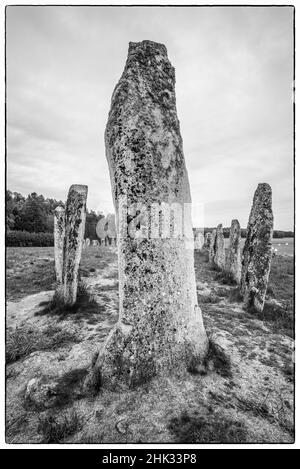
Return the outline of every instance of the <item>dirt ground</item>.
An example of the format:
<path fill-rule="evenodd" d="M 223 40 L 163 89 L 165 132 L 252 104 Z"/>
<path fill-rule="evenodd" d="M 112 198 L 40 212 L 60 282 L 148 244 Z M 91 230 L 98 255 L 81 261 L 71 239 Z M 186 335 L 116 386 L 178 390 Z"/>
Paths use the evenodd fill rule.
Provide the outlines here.
<path fill-rule="evenodd" d="M 206 253 L 195 252 L 195 263 L 198 297 L 211 345 L 207 362 L 200 373 L 160 377 L 131 391 L 115 392 L 101 390 L 95 395 L 88 395 L 79 388 L 95 355 L 118 318 L 118 275 L 116 250 L 91 246 L 83 252 L 80 277 L 91 297 L 76 313 L 63 316 L 55 314 L 47 308 L 55 286 L 53 248 L 7 248 L 7 310 L 6 319 L 7 333 L 6 356 L 7 360 L 6 409 L 6 442 L 11 443 L 244 443 L 291 443 L 294 438 L 293 414 L 294 402 L 294 385 L 293 292 L 294 278 L 293 259 L 276 256 L 273 261 L 266 311 L 259 317 L 244 311 L 236 286 L 226 284 L 220 275 L 208 265 Z M 46 402 L 42 400 L 40 406 L 26 400 L 26 389 L 30 380 L 38 379 L 47 384 L 56 382 Z"/>

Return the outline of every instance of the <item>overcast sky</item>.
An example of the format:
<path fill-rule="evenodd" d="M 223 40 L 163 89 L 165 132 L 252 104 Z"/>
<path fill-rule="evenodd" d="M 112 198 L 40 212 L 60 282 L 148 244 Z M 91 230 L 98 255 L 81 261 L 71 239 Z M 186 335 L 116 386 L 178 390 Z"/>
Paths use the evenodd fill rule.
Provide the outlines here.
<path fill-rule="evenodd" d="M 69 186 L 75 182 L 89 185 L 88 208 L 107 212 L 113 210 L 109 175 L 104 146 L 104 131 L 109 111 L 112 92 L 122 73 L 126 60 L 129 41 L 151 40 L 164 43 L 176 72 L 177 108 L 181 129 L 194 206 L 194 225 L 214 226 L 219 223 L 229 227 L 232 218 L 238 218 L 242 226 L 246 226 L 254 192 L 259 182 L 268 182 L 272 186 L 275 229 L 293 229 L 293 113 L 292 90 L 293 68 L 293 8 L 201 7 L 197 8 L 93 7 L 11 7 L 7 9 L 7 185 L 10 190 L 27 194 L 33 192 L 41 193 L 45 196 L 65 200 Z"/>

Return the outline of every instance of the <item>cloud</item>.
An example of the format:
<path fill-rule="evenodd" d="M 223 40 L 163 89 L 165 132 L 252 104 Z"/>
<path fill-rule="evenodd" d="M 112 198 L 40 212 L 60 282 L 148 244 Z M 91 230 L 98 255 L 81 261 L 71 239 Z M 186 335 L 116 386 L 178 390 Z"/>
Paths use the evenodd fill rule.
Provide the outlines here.
<path fill-rule="evenodd" d="M 46 196 L 64 199 L 71 183 L 83 183 L 89 186 L 88 204 L 90 208 L 108 211 L 113 209 L 108 168 L 105 155 L 104 134 L 112 92 L 124 68 L 129 41 L 149 39 L 166 44 L 169 57 L 176 70 L 177 109 L 181 125 L 186 162 L 189 174 L 194 205 L 205 203 L 206 225 L 229 224 L 232 218 L 240 218 L 242 225 L 246 224 L 255 188 L 259 182 L 269 182 L 273 189 L 275 225 L 278 229 L 291 229 L 293 225 L 293 120 L 292 89 L 293 67 L 292 8 L 242 8 L 219 7 L 215 8 L 79 7 L 32 7 L 8 6 L 7 11 L 7 144 L 8 188 L 25 193 L 34 191 L 42 193 Z M 194 224 L 201 223 L 196 217 Z"/>

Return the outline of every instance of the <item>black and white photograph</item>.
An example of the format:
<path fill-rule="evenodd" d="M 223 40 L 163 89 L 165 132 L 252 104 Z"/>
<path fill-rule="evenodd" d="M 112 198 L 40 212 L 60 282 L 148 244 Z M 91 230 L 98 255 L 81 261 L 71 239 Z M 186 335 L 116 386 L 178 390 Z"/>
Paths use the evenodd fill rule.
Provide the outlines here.
<path fill-rule="evenodd" d="M 8 4 L 4 6 L 5 94 L 5 188 L 5 314 L 2 318 L 5 340 L 5 446 L 71 447 L 167 445 L 197 447 L 295 445 L 295 7 L 291 5 L 173 5 L 164 3 L 154 5 L 106 4 Z M 192 454 L 188 463 L 199 463 Z"/>

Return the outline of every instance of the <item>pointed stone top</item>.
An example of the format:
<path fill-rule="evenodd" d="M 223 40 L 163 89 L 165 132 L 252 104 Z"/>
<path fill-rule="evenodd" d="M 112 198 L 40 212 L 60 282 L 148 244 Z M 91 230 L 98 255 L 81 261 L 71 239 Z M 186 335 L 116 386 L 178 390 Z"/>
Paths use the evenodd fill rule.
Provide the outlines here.
<path fill-rule="evenodd" d="M 259 206 L 263 206 L 270 209 L 271 211 L 272 199 L 272 191 L 271 186 L 267 183 L 259 183 L 255 192 L 253 200 L 253 206 L 257 205 L 258 204 Z"/>
<path fill-rule="evenodd" d="M 86 185 L 76 184 L 71 185 L 69 192 L 74 191 L 75 191 L 82 194 L 87 194 L 88 190 L 88 186 Z"/>
<path fill-rule="evenodd" d="M 132 55 L 131 54 L 143 52 L 147 54 L 148 55 L 155 55 L 158 53 L 167 56 L 167 49 L 165 45 L 163 44 L 148 40 L 144 40 L 140 42 L 129 42 L 129 45 L 128 54 Z"/>
<path fill-rule="evenodd" d="M 257 191 L 260 190 L 258 191 L 262 191 L 271 192 L 272 191 L 271 186 L 267 183 L 259 183 L 257 187 Z"/>

